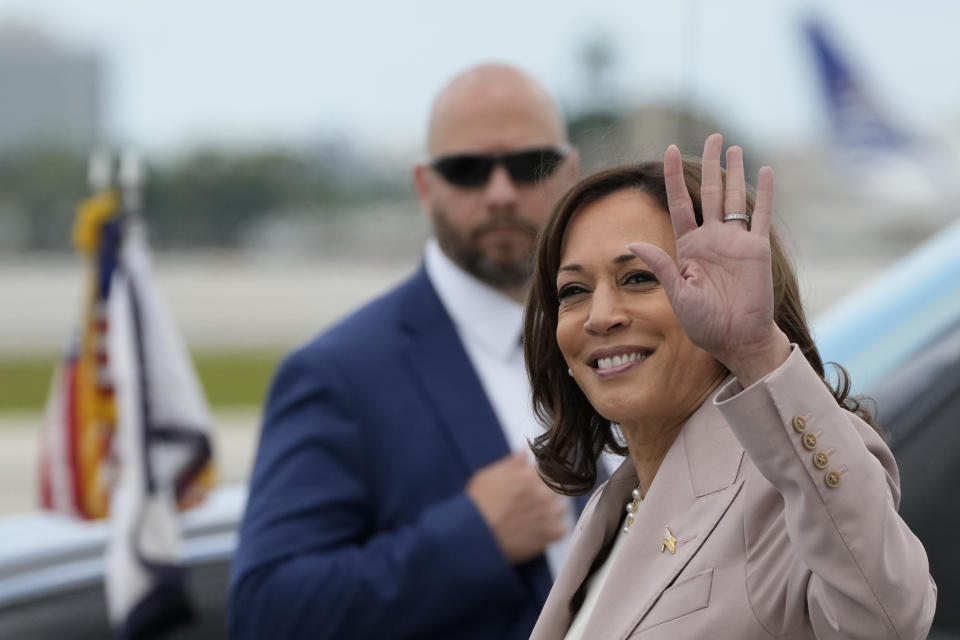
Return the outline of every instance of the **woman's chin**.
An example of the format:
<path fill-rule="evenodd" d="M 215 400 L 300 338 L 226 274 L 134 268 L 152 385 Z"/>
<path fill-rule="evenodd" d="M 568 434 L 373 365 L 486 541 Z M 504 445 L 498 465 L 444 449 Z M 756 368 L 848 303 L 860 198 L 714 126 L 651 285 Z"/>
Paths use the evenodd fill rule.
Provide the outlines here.
<path fill-rule="evenodd" d="M 643 420 L 645 413 L 641 408 L 632 403 L 628 407 L 621 403 L 608 403 L 599 407 L 599 403 L 592 403 L 602 417 L 610 421 L 621 425 L 626 424 L 631 424 Z"/>

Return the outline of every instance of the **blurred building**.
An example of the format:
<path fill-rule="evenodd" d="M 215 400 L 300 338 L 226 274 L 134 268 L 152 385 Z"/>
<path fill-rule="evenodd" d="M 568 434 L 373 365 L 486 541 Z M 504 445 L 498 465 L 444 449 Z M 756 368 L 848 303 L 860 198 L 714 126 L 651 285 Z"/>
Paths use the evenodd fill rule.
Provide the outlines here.
<path fill-rule="evenodd" d="M 21 151 L 26 148 L 54 147 L 85 152 L 98 140 L 103 122 L 103 65 L 95 53 L 74 51 L 63 48 L 36 29 L 14 25 L 0 25 L 0 144 L 0 154 Z"/>
<path fill-rule="evenodd" d="M 613 166 L 652 160 L 661 160 L 668 145 L 676 143 L 683 153 L 698 156 L 702 153 L 703 142 L 710 133 L 720 131 L 739 144 L 747 144 L 735 135 L 730 135 L 731 129 L 706 112 L 690 109 L 677 104 L 649 103 L 640 105 L 624 106 L 617 110 L 587 112 L 571 117 L 571 139 L 580 151 L 586 173 Z"/>

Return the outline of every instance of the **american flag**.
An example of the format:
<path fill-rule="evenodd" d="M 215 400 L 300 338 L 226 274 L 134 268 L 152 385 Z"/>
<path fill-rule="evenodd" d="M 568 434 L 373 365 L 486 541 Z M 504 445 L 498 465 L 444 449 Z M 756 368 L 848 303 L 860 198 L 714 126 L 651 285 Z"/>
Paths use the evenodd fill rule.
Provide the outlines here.
<path fill-rule="evenodd" d="M 109 518 L 110 537 L 106 560 L 106 590 L 108 610 L 118 638 L 141 638 L 192 617 L 179 561 L 179 511 L 198 503 L 213 485 L 215 474 L 211 450 L 209 409 L 186 348 L 154 282 L 143 223 L 119 189 L 107 188 L 79 206 L 73 240 L 85 261 L 88 275 L 80 325 L 55 376 L 49 397 L 40 458 L 41 501 L 43 508 L 85 519 Z"/>

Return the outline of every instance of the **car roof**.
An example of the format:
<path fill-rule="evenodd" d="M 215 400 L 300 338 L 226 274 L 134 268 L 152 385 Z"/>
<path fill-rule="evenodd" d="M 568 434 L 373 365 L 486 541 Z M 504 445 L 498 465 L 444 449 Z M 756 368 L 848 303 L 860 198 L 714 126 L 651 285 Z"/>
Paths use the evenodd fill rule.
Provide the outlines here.
<path fill-rule="evenodd" d="M 863 393 L 888 376 L 894 369 L 946 331 L 960 319 L 960 221 L 957 221 L 918 249 L 884 271 L 867 284 L 815 319 L 813 326 L 814 337 L 824 362 L 832 361 L 843 365 L 850 373 L 854 392 Z"/>
<path fill-rule="evenodd" d="M 59 514 L 43 512 L 0 519 L 0 611 L 6 605 L 42 595 L 47 592 L 82 586 L 102 580 L 104 569 L 104 553 L 108 537 L 108 523 L 104 521 L 83 521 Z M 197 507 L 181 514 L 180 520 L 182 532 L 181 558 L 185 565 L 200 564 L 231 557 L 237 542 L 236 529 L 246 501 L 247 489 L 245 485 L 232 485 L 217 488 Z"/>

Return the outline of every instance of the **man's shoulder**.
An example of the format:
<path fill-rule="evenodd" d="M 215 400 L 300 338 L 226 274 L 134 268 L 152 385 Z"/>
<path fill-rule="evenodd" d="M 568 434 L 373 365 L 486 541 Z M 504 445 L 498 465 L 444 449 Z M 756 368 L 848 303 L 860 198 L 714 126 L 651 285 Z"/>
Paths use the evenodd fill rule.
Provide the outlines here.
<path fill-rule="evenodd" d="M 347 315 L 302 346 L 298 351 L 323 352 L 347 350 L 362 351 L 379 348 L 396 343 L 398 336 L 405 326 L 415 323 L 426 314 L 434 315 L 439 310 L 440 302 L 422 266 L 401 283 Z"/>

